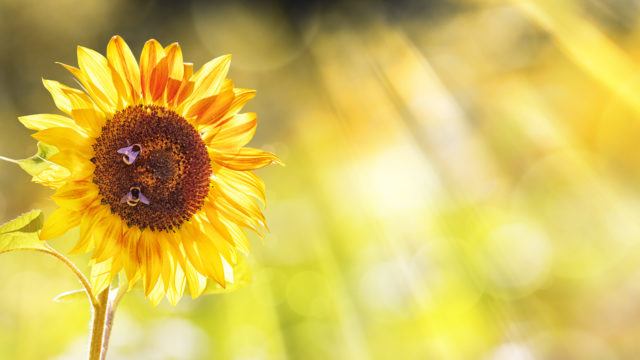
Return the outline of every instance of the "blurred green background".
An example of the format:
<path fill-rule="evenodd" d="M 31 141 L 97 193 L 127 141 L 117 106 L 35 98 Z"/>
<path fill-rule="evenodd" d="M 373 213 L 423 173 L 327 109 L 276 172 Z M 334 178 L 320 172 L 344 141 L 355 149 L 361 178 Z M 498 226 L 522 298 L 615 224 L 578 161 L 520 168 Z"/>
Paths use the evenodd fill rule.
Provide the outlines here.
<path fill-rule="evenodd" d="M 75 47 L 79 44 L 104 52 L 111 35 L 122 34 L 137 55 L 148 38 L 181 43 L 186 60 L 198 66 L 219 54 L 234 53 L 230 77 L 240 86 L 259 90 L 247 110 L 259 112 L 260 126 L 252 145 L 276 152 L 288 167 L 270 167 L 259 172 L 268 185 L 267 217 L 272 231 L 263 243 L 254 237 L 252 263 L 254 283 L 236 292 L 152 307 L 139 292 L 128 293 L 117 315 L 109 359 L 632 359 L 640 357 L 640 76 L 640 3 L 630 0 L 460 0 L 371 2 L 295 1 L 267 2 L 0 0 L 0 154 L 18 159 L 35 153 L 35 142 L 17 120 L 18 115 L 57 111 L 41 83 L 41 76 L 73 84 L 70 76 L 53 61 L 76 64 Z M 80 359 L 85 356 L 90 305 L 83 301 L 56 304 L 50 300 L 60 292 L 78 288 L 76 281 L 57 260 L 37 254 L 19 253 L 0 256 L 0 359 Z M 52 211 L 51 191 L 35 184 L 15 165 L 0 162 L 0 222 L 35 207 Z M 59 250 L 69 249 L 76 234 L 52 242 Z M 72 257 L 83 268 L 87 258 Z"/>

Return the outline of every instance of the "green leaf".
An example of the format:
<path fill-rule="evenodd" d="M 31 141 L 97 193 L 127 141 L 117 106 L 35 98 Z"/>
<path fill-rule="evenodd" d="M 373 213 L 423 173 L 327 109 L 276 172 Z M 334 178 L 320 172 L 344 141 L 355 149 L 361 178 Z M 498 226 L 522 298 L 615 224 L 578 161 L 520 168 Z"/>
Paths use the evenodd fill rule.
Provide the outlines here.
<path fill-rule="evenodd" d="M 62 293 L 53 298 L 54 303 L 55 302 L 71 302 L 83 299 L 87 299 L 87 294 L 85 290 L 86 289 L 76 289 L 78 290 L 73 290 L 65 292 Z"/>
<path fill-rule="evenodd" d="M 43 221 L 43 215 L 41 209 L 35 209 L 21 215 L 16 218 L 5 223 L 0 226 L 0 234 L 3 234 L 17 231 L 28 232 L 34 232 L 38 230 L 42 227 Z"/>
<path fill-rule="evenodd" d="M 25 233 L 25 232 L 16 231 L 11 233 L 0 234 L 0 254 L 11 251 L 18 250 L 46 250 L 47 248 L 45 242 L 41 240 L 36 232 Z"/>
<path fill-rule="evenodd" d="M 53 186 L 57 179 L 63 178 L 69 175 L 69 171 L 63 167 L 50 161 L 51 156 L 57 153 L 58 149 L 54 146 L 38 142 L 37 146 L 38 150 L 36 154 L 28 158 L 15 161 L 23 170 L 32 176 L 32 181 L 48 186 Z"/>
<path fill-rule="evenodd" d="M 33 176 L 39 174 L 49 168 L 51 163 L 48 159 L 53 155 L 58 152 L 57 148 L 53 146 L 38 142 L 37 146 L 38 150 L 36 154 L 28 158 L 24 159 L 18 161 L 19 166 L 28 173 Z"/>
<path fill-rule="evenodd" d="M 37 231 L 41 229 L 43 222 L 43 216 L 41 210 L 36 209 L 26 213 L 4 224 L 0 225 L 0 254 L 9 251 L 23 249 L 30 249 L 34 250 L 41 249 L 46 249 L 46 243 L 40 240 Z"/>

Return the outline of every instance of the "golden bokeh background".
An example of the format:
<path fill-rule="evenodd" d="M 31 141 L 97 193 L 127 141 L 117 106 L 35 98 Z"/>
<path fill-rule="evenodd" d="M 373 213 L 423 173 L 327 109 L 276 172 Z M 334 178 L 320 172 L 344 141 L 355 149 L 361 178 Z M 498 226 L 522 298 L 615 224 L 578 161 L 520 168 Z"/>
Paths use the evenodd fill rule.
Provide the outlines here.
<path fill-rule="evenodd" d="M 138 54 L 147 38 L 181 43 L 186 60 L 199 65 L 220 54 L 234 53 L 230 75 L 238 86 L 258 89 L 258 95 L 248 108 L 259 113 L 260 125 L 252 145 L 276 152 L 288 166 L 259 170 L 267 185 L 267 217 L 272 231 L 263 242 L 253 237 L 253 284 L 233 293 L 184 300 L 175 308 L 164 302 L 154 309 L 138 291 L 128 294 L 116 316 L 109 359 L 635 359 L 640 353 L 640 3 L 630 0 L 406 0 L 390 2 L 270 2 L 140 1 L 0 0 L 0 154 L 19 159 L 35 153 L 35 142 L 17 120 L 18 115 L 57 111 L 41 83 L 41 77 L 72 83 L 71 77 L 53 61 L 75 64 L 76 44 L 104 51 L 111 35 L 121 34 Z M 89 307 L 86 301 L 57 303 L 50 300 L 60 292 L 78 288 L 75 278 L 54 259 L 26 252 L 0 256 L 0 359 L 82 359 L 86 353 Z M 51 192 L 35 183 L 14 164 L 0 162 L 0 223 L 34 207 L 52 211 Z M 75 233 L 51 243 L 60 250 L 70 249 Z M 72 257 L 76 263 L 86 265 L 85 257 Z"/>

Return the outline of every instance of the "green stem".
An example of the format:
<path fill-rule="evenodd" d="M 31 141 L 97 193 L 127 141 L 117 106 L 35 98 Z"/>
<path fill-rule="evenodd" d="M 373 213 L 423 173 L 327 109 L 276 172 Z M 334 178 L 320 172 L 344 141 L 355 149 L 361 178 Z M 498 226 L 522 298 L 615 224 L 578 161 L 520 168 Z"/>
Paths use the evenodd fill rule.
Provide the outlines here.
<path fill-rule="evenodd" d="M 102 355 L 103 352 L 105 327 L 109 305 L 109 286 L 103 292 L 99 294 L 98 299 L 99 303 L 93 307 L 93 316 L 89 355 L 89 360 L 100 360 L 104 359 Z"/>
<path fill-rule="evenodd" d="M 16 160 L 2 156 L 0 156 L 0 160 L 2 160 L 13 163 L 17 164 L 20 163 Z"/>
<path fill-rule="evenodd" d="M 45 248 L 27 248 L 13 249 L 9 251 L 32 251 L 44 253 L 52 256 L 59 260 L 67 266 L 74 274 L 78 279 L 83 287 L 87 295 L 92 306 L 94 307 L 99 303 L 93 292 L 90 284 L 88 280 L 83 273 L 79 270 L 75 264 L 62 254 L 47 244 L 45 244 Z"/>
<path fill-rule="evenodd" d="M 91 303 L 95 307 L 99 302 L 92 290 L 91 286 L 88 280 L 85 276 L 77 267 L 77 266 L 66 257 L 51 247 L 47 243 L 47 253 L 55 257 L 65 264 L 76 276 L 84 288 Z"/>

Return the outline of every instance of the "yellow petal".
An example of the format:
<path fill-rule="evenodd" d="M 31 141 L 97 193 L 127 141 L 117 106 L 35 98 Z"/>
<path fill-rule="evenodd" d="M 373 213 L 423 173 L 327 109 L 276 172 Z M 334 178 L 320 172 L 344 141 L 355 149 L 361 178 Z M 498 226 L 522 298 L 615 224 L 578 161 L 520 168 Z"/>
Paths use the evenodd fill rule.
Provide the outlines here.
<path fill-rule="evenodd" d="M 147 295 L 147 299 L 151 302 L 152 306 L 157 306 L 161 301 L 165 294 L 164 286 L 161 278 L 156 284 L 152 290 Z"/>
<path fill-rule="evenodd" d="M 261 179 L 250 171 L 238 171 L 232 170 L 222 167 L 214 170 L 214 172 L 219 180 L 224 182 L 241 192 L 252 196 L 258 199 L 264 204 L 266 201 L 265 184 Z"/>
<path fill-rule="evenodd" d="M 232 220 L 238 224 L 248 228 L 252 230 L 262 237 L 264 232 L 267 228 L 264 217 L 257 205 L 252 201 L 247 201 L 247 199 L 237 198 L 233 198 L 223 191 L 216 190 L 212 203 L 214 204 L 216 209 L 225 217 Z"/>
<path fill-rule="evenodd" d="M 125 240 L 126 250 L 128 256 L 124 259 L 124 267 L 127 279 L 129 280 L 129 288 L 132 288 L 139 278 L 140 276 L 139 267 L 140 269 L 140 264 L 137 257 L 137 247 L 141 237 L 141 230 L 137 227 L 133 226 L 135 227 L 127 228 L 123 238 Z"/>
<path fill-rule="evenodd" d="M 137 256 L 142 269 L 144 291 L 147 296 L 153 290 L 160 275 L 162 267 L 162 255 L 157 240 L 154 235 L 153 231 L 146 229 L 142 233 L 137 248 Z"/>
<path fill-rule="evenodd" d="M 95 165 L 89 160 L 92 154 L 93 153 L 83 154 L 75 150 L 63 150 L 65 151 L 60 151 L 49 158 L 50 161 L 63 167 L 69 171 L 72 180 L 81 180 L 85 179 L 88 180 L 92 175 L 95 169 Z"/>
<path fill-rule="evenodd" d="M 81 127 L 77 125 L 73 119 L 61 115 L 51 114 L 33 114 L 35 115 L 22 116 L 18 118 L 21 123 L 27 128 L 33 130 L 42 130 L 54 127 L 64 127 L 72 129 L 79 132 L 83 132 L 84 131 Z"/>
<path fill-rule="evenodd" d="M 103 216 L 102 215 L 101 206 L 93 207 L 85 210 L 80 225 L 80 232 L 78 241 L 74 247 L 70 251 L 71 254 L 78 254 L 87 252 L 91 250 L 95 247 L 95 242 L 93 238 L 94 230 L 95 226 L 102 221 Z"/>
<path fill-rule="evenodd" d="M 58 208 L 45 220 L 40 235 L 40 239 L 44 240 L 48 240 L 62 235 L 72 228 L 78 226 L 82 217 L 83 213 L 62 208 Z"/>
<path fill-rule="evenodd" d="M 169 287 L 167 291 L 167 298 L 170 303 L 175 306 L 183 296 L 186 286 L 186 278 L 185 274 L 183 270 L 180 266 L 177 266 L 174 276 L 174 282 Z"/>
<path fill-rule="evenodd" d="M 94 236 L 96 243 L 96 248 L 91 258 L 96 262 L 102 262 L 114 257 L 114 255 L 119 251 L 123 251 L 117 246 L 121 243 L 122 231 L 122 220 L 113 215 L 109 215 L 104 218 L 102 222 L 97 224 L 94 228 Z M 117 265 L 114 262 L 113 265 Z"/>
<path fill-rule="evenodd" d="M 225 283 L 224 272 L 220 253 L 211 240 L 201 232 L 197 241 L 200 254 L 201 255 L 204 268 L 204 275 L 214 280 L 224 287 Z"/>
<path fill-rule="evenodd" d="M 63 63 L 58 63 L 71 73 L 82 85 L 89 95 L 89 97 L 94 104 L 100 109 L 107 114 L 112 114 L 115 112 L 117 103 L 117 97 L 113 98 L 110 98 L 99 89 L 89 78 L 87 74 L 80 69 Z M 88 106 L 75 106 L 81 108 L 85 108 Z M 82 93 L 78 95 L 83 95 L 87 96 L 87 94 Z"/>
<path fill-rule="evenodd" d="M 103 113 L 94 109 L 84 108 L 80 109 L 73 109 L 71 113 L 72 116 L 78 125 L 82 127 L 90 136 L 95 137 L 99 136 L 104 125 L 106 121 L 106 119 Z"/>
<path fill-rule="evenodd" d="M 32 177 L 32 181 L 54 189 L 58 188 L 64 184 L 69 176 L 70 175 L 68 170 L 62 167 L 55 164 L 52 165 L 43 170 L 43 171 Z"/>
<path fill-rule="evenodd" d="M 211 225 L 215 228 L 216 232 L 220 234 L 227 242 L 234 244 L 233 239 L 227 228 L 220 221 L 221 214 L 219 214 L 217 210 L 213 204 L 208 200 L 203 206 L 204 214 Z"/>
<path fill-rule="evenodd" d="M 234 246 L 244 253 L 248 253 L 250 248 L 247 238 L 239 227 L 235 226 L 233 227 L 229 226 L 229 222 L 225 221 L 225 216 L 217 210 L 211 202 L 207 201 L 203 207 L 205 211 L 208 220 L 225 241 Z"/>
<path fill-rule="evenodd" d="M 99 263 L 92 263 L 91 267 L 90 280 L 92 289 L 95 294 L 99 294 L 109 286 L 112 280 L 111 275 L 112 259 L 107 259 L 109 260 Z"/>
<path fill-rule="evenodd" d="M 80 95 L 84 94 L 83 92 L 77 89 L 72 88 L 62 84 L 56 81 L 43 79 L 43 84 L 50 93 L 55 103 L 57 108 L 67 114 L 71 114 L 72 105 L 67 95 L 69 93 L 74 93 Z"/>
<path fill-rule="evenodd" d="M 220 217 L 220 222 L 225 225 L 237 248 L 242 252 L 246 254 L 250 253 L 250 247 L 251 249 L 250 243 L 246 235 L 242 230 L 239 225 L 232 221 L 224 217 Z"/>
<path fill-rule="evenodd" d="M 196 269 L 202 274 L 213 279 L 222 286 L 225 286 L 224 273 L 220 253 L 210 238 L 202 231 L 197 222 L 193 221 L 182 226 L 187 232 L 187 237 L 183 237 L 183 244 L 189 259 Z"/>
<path fill-rule="evenodd" d="M 95 102 L 90 96 L 84 93 L 71 88 L 62 88 L 62 91 L 69 101 L 71 108 L 71 112 L 75 109 L 95 109 L 96 111 L 100 111 Z"/>
<path fill-rule="evenodd" d="M 201 218 L 198 222 L 200 223 L 202 232 L 205 237 L 212 242 L 215 247 L 220 255 L 230 263 L 236 263 L 236 251 L 234 246 L 232 242 L 228 242 L 223 233 L 220 233 L 216 227 L 212 225 L 209 221 Z M 225 230 L 225 234 L 229 234 Z"/>
<path fill-rule="evenodd" d="M 57 127 L 55 128 L 50 128 L 42 130 L 32 135 L 33 138 L 56 147 L 60 150 L 76 150 L 82 152 L 90 152 L 92 143 L 91 139 L 69 128 Z"/>
<path fill-rule="evenodd" d="M 205 290 L 207 282 L 207 278 L 199 273 L 190 262 L 186 262 L 185 274 L 192 298 L 195 298 L 201 295 L 204 290 Z"/>
<path fill-rule="evenodd" d="M 201 257 L 197 250 L 196 239 L 197 235 L 196 230 L 193 225 L 189 223 L 184 223 L 181 228 L 179 237 L 185 253 L 186 257 L 193 267 L 199 272 L 204 274 L 205 272 Z"/>
<path fill-rule="evenodd" d="M 167 291 L 173 281 L 173 275 L 176 269 L 176 262 L 173 258 L 171 253 L 162 251 L 162 261 L 161 278 L 165 293 Z M 167 242 L 165 233 L 158 233 L 158 241 L 161 243 L 165 243 Z"/>
<path fill-rule="evenodd" d="M 107 59 L 99 53 L 91 49 L 79 46 L 77 48 L 78 65 L 82 71 L 96 88 L 104 94 L 111 105 L 116 105 L 115 101 L 118 95 L 114 86 L 112 75 Z"/>

